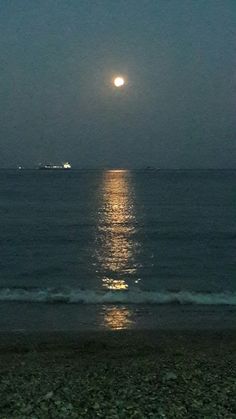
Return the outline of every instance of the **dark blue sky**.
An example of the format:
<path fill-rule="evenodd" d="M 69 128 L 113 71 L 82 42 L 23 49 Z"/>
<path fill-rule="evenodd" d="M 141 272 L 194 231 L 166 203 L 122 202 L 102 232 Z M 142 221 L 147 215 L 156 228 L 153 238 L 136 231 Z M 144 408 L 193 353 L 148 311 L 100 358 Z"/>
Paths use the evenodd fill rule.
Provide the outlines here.
<path fill-rule="evenodd" d="M 165 168 L 226 167 L 236 167 L 236 108 L 236 0 L 111 0 L 3 0 L 0 6 L 0 98 L 1 102 L 0 123 L 0 167 L 20 165 L 33 166 L 39 162 L 68 160 L 76 167 L 112 166 L 117 167 L 136 167 L 151 165 Z M 124 74 L 129 81 L 125 89 L 118 91 L 111 86 L 111 78 L 118 73 Z"/>

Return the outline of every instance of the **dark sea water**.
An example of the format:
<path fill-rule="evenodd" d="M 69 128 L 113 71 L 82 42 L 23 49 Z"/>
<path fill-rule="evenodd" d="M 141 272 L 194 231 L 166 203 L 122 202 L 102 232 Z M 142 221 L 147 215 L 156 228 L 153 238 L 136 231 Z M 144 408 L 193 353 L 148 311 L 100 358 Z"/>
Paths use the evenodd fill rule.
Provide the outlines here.
<path fill-rule="evenodd" d="M 0 244 L 1 248 L 0 271 L 0 331 L 13 330 L 61 330 L 147 328 L 236 328 L 236 171 L 79 171 L 0 170 Z"/>

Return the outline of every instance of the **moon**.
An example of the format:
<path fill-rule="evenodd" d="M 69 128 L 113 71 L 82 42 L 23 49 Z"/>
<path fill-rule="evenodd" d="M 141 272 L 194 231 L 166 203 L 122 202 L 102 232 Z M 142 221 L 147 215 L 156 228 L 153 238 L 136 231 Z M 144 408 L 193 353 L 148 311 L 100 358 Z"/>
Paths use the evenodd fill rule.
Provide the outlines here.
<path fill-rule="evenodd" d="M 125 81 L 123 77 L 122 76 L 118 76 L 114 78 L 113 82 L 114 86 L 120 88 L 118 87 L 122 87 L 125 83 Z"/>

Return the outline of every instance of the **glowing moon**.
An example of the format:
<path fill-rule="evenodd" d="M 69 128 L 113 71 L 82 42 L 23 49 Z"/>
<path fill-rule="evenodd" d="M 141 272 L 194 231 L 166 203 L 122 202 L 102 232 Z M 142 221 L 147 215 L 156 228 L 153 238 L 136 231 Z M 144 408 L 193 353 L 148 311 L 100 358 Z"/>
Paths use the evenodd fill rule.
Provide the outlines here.
<path fill-rule="evenodd" d="M 117 77 L 115 77 L 113 81 L 113 82 L 116 88 L 117 87 L 122 87 L 125 83 L 125 81 L 123 77 L 119 76 Z"/>

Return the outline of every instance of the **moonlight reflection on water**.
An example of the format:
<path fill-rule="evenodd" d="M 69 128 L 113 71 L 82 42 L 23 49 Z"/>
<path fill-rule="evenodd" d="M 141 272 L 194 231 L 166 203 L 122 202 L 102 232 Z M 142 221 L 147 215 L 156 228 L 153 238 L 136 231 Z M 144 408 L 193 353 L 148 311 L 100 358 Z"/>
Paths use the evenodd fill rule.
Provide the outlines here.
<path fill-rule="evenodd" d="M 107 329 L 114 330 L 121 330 L 130 328 L 132 326 L 133 322 L 131 318 L 132 313 L 131 310 L 126 307 L 120 306 L 122 307 L 115 306 L 105 307 L 104 305 L 104 311 L 103 324 Z"/>
<path fill-rule="evenodd" d="M 103 288 L 107 290 L 124 292 L 128 290 L 129 286 L 127 278 L 136 272 L 135 261 L 135 256 L 138 245 L 135 241 L 133 236 L 136 230 L 133 197 L 133 193 L 129 171 L 125 170 L 119 170 L 115 171 L 104 171 L 102 191 L 102 202 L 99 214 L 98 231 L 98 238 L 99 244 L 97 254 L 98 267 L 103 275 L 101 279 Z M 111 329 L 128 328 L 131 322 L 130 318 L 130 312 L 127 308 L 113 307 L 105 308 L 104 321 L 105 325 Z"/>

